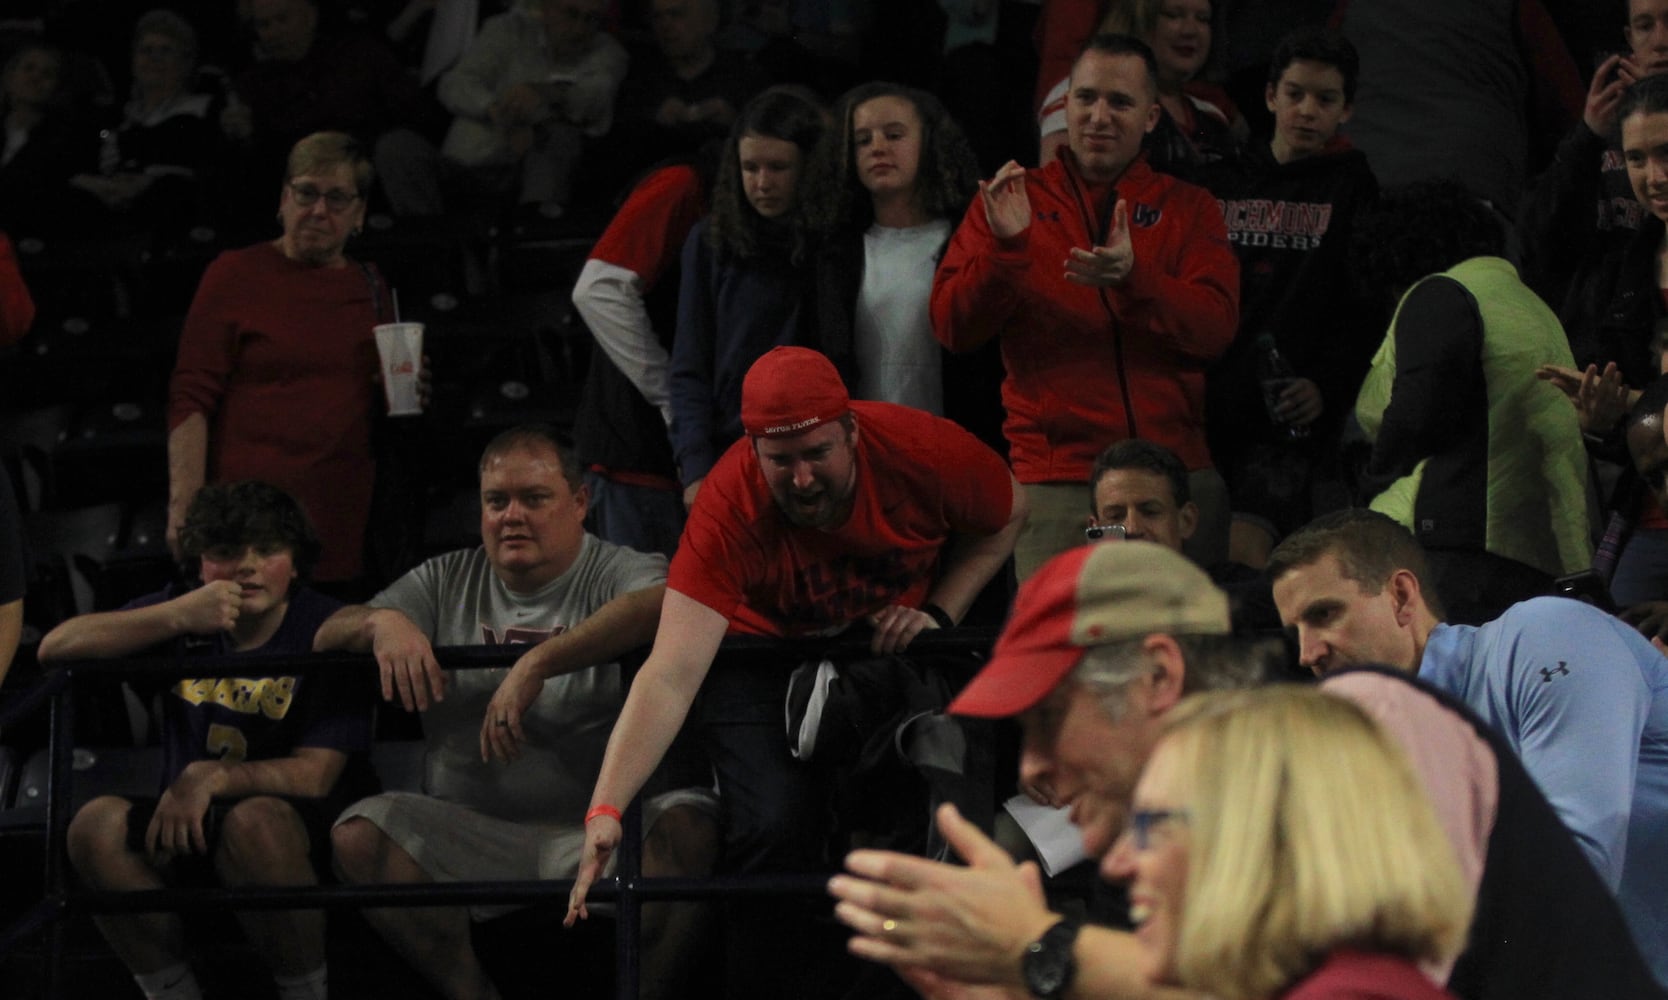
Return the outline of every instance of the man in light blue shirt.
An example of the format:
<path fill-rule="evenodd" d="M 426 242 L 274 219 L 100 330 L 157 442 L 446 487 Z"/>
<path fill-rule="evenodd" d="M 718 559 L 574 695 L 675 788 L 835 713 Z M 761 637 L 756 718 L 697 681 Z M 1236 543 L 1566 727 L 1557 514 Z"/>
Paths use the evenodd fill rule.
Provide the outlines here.
<path fill-rule="evenodd" d="M 1409 531 L 1387 517 L 1366 510 L 1347 510 L 1319 519 L 1280 543 L 1267 567 L 1282 622 L 1297 629 L 1301 661 L 1319 676 L 1349 666 L 1384 664 L 1405 670 L 1464 701 L 1504 736 L 1616 895 L 1641 950 L 1660 982 L 1668 983 L 1668 660 L 1632 628 L 1588 604 L 1559 598 L 1538 598 L 1515 605 L 1494 621 L 1478 627 L 1442 624 L 1440 601 L 1429 587 L 1424 555 Z"/>

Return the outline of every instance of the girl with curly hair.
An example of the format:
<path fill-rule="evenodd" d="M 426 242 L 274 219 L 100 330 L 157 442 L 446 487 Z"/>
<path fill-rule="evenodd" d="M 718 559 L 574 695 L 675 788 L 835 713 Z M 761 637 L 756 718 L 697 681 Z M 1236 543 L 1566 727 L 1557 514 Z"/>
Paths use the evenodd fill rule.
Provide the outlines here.
<path fill-rule="evenodd" d="M 838 103 L 839 127 L 826 136 L 807 184 L 817 200 L 806 210 L 819 238 L 817 272 L 818 314 L 825 352 L 838 361 L 849 356 L 855 368 L 854 397 L 909 405 L 939 415 L 944 415 L 943 353 L 931 332 L 928 303 L 934 272 L 954 227 L 978 186 L 978 166 L 962 130 L 933 95 L 894 83 L 873 82 L 852 89 Z"/>

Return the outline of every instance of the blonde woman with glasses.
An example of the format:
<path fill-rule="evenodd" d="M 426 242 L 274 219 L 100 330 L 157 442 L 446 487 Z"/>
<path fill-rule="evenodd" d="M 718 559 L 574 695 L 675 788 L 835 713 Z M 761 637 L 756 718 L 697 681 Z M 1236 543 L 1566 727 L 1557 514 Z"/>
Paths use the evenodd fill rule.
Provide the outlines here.
<path fill-rule="evenodd" d="M 1354 704 L 1308 688 L 1281 687 L 1199 696 L 1177 709 L 1137 785 L 1130 821 L 1113 859 L 1120 874 L 1131 876 L 1131 910 L 1154 983 L 1181 986 L 1221 1000 L 1440 1000 L 1451 996 L 1420 970 L 1444 965 L 1465 943 L 1473 899 L 1430 804 L 1397 745 Z"/>

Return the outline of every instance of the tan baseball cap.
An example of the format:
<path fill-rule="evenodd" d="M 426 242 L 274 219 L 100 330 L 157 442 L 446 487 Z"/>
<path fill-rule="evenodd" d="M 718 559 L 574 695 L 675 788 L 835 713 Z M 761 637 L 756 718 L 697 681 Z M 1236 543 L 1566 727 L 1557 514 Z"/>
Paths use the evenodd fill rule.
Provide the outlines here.
<path fill-rule="evenodd" d="M 1231 630 L 1228 598 L 1199 567 L 1178 552 L 1148 541 L 1129 541 L 1079 546 L 1047 562 L 1021 587 L 1011 615 L 990 660 L 947 708 L 953 714 L 995 718 L 1016 715 L 1038 703 L 1070 673 L 1090 647 L 1153 634 L 1228 634 Z"/>

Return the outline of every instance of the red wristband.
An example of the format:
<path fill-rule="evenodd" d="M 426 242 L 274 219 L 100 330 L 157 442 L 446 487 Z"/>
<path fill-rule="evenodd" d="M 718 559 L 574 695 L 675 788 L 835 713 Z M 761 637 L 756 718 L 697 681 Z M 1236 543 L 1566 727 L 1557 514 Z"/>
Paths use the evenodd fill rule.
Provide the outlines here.
<path fill-rule="evenodd" d="M 600 804 L 590 808 L 584 818 L 584 824 L 588 826 L 591 820 L 599 816 L 609 816 L 617 822 L 622 821 L 622 815 L 619 809 L 611 805 Z"/>

